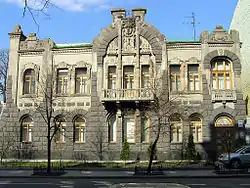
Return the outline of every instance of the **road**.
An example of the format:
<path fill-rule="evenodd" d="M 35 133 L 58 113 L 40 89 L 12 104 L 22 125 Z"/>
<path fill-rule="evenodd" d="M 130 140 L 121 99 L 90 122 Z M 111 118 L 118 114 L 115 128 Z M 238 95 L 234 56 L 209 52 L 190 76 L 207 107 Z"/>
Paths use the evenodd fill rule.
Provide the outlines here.
<path fill-rule="evenodd" d="M 0 178 L 0 188 L 45 188 L 43 187 L 50 188 L 84 188 L 82 187 L 91 188 L 106 188 L 111 187 L 109 188 L 130 187 L 128 188 L 137 187 L 142 187 L 146 188 L 157 187 L 164 188 L 162 187 L 173 188 L 246 188 L 250 188 L 250 182 L 249 178 L 202 178 L 194 179 L 190 178 L 180 179 L 173 179 L 169 178 L 165 179 L 133 179 L 129 180 L 113 179 L 104 180 L 98 179 L 70 179 L 34 178 L 28 178 L 22 179 L 18 178 L 14 179 L 6 179 Z"/>

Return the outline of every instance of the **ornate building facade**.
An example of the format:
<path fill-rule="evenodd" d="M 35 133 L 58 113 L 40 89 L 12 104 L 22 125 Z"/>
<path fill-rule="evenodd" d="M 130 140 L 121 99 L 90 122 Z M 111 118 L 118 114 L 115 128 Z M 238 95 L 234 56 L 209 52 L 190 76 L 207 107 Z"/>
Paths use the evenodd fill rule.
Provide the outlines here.
<path fill-rule="evenodd" d="M 37 101 L 42 101 L 40 94 L 41 90 L 39 86 L 44 80 L 43 76 L 52 65 L 55 96 L 53 103 L 53 115 L 60 129 L 55 136 L 55 140 L 52 144 L 52 158 L 60 157 L 71 159 L 78 157 L 83 153 L 84 158 L 91 160 L 99 159 L 112 160 L 119 159 L 124 139 L 130 143 L 131 159 L 135 159 L 140 153 L 142 159 L 147 159 L 147 152 L 150 142 L 154 140 L 154 132 L 149 128 L 154 118 L 144 113 L 140 108 L 144 103 L 153 100 L 147 91 L 150 79 L 155 78 L 161 78 L 163 85 L 169 92 L 170 96 L 181 95 L 180 106 L 190 106 L 189 110 L 183 113 L 177 108 L 170 117 L 169 135 L 161 137 L 157 146 L 158 158 L 162 160 L 171 159 L 180 159 L 182 154 L 184 142 L 188 134 L 193 134 L 195 144 L 202 156 L 212 158 L 223 149 L 222 139 L 229 131 L 233 139 L 242 137 L 243 125 L 246 116 L 245 103 L 242 96 L 241 79 L 241 67 L 239 34 L 235 29 L 228 32 L 218 25 L 211 33 L 207 31 L 202 32 L 199 41 L 168 41 L 155 27 L 144 20 L 146 9 L 132 9 L 132 16 L 126 16 L 126 9 L 111 9 L 113 19 L 112 23 L 101 31 L 92 43 L 68 44 L 56 44 L 50 39 L 39 40 L 33 33 L 26 37 L 19 25 L 9 34 L 10 44 L 7 101 L 3 115 L 8 124 L 18 126 L 17 144 L 20 151 L 27 146 L 31 146 L 33 158 L 46 158 L 47 142 L 46 136 L 47 128 L 42 116 L 34 112 L 37 106 Z"/>

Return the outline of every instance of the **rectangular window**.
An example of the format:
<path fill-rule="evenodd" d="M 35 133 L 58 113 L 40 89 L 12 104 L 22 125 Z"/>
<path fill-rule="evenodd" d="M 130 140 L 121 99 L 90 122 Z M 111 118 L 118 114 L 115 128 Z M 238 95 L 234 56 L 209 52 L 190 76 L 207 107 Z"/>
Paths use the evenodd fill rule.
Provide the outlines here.
<path fill-rule="evenodd" d="M 56 122 L 56 130 L 57 128 L 55 136 L 56 141 L 60 143 L 64 143 L 65 141 L 65 130 L 66 126 L 64 122 Z"/>
<path fill-rule="evenodd" d="M 202 142 L 202 133 L 201 122 L 199 121 L 194 121 L 192 122 L 191 123 L 191 130 L 193 137 L 194 142 Z"/>
<path fill-rule="evenodd" d="M 170 90 L 173 91 L 179 91 L 181 88 L 181 69 L 180 71 L 181 66 L 179 65 L 170 65 Z"/>
<path fill-rule="evenodd" d="M 171 125 L 170 133 L 171 141 L 171 142 L 175 143 L 178 142 L 182 142 L 182 124 L 175 124 Z"/>
<path fill-rule="evenodd" d="M 123 88 L 126 89 L 133 89 L 134 87 L 134 66 L 125 66 L 124 68 L 124 72 L 123 77 L 124 81 Z"/>
<path fill-rule="evenodd" d="M 142 65 L 141 78 L 141 88 L 148 88 L 150 83 L 150 78 L 149 69 L 149 65 Z"/>
<path fill-rule="evenodd" d="M 87 93 L 89 88 L 88 81 L 87 68 L 76 68 L 75 73 L 75 93 L 80 94 L 82 94 Z"/>
<path fill-rule="evenodd" d="M 109 118 L 108 126 L 109 130 L 109 137 L 108 135 L 109 139 L 109 142 L 116 142 L 117 138 L 116 132 L 117 132 L 116 128 L 117 126 L 116 121 L 116 117 L 114 114 L 113 116 Z"/>
<path fill-rule="evenodd" d="M 62 94 L 63 94 L 67 93 L 68 85 L 68 69 L 61 69 L 57 70 L 57 93 Z"/>
<path fill-rule="evenodd" d="M 22 126 L 22 142 L 31 142 L 32 140 L 32 128 L 31 130 L 32 125 L 29 123 L 23 123 Z"/>
<path fill-rule="evenodd" d="M 108 89 L 116 89 L 116 67 L 114 66 L 109 66 L 108 69 Z"/>
<path fill-rule="evenodd" d="M 127 141 L 129 143 L 134 143 L 135 141 L 135 127 L 134 118 L 125 118 L 124 121 L 124 133 L 125 133 L 124 137 Z"/>
<path fill-rule="evenodd" d="M 85 127 L 86 127 L 84 123 L 76 122 L 75 125 L 75 141 L 78 142 L 85 142 Z"/>
<path fill-rule="evenodd" d="M 189 87 L 189 91 L 195 91 L 200 90 L 199 84 L 200 86 L 199 79 L 199 65 L 195 65 L 197 64 L 193 65 L 188 65 L 188 77 Z"/>

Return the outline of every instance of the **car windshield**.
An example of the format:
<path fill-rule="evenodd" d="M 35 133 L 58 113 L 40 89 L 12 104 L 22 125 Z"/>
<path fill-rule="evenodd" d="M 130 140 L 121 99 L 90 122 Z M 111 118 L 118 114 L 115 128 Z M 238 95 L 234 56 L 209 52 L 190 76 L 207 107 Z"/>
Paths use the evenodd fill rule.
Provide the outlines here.
<path fill-rule="evenodd" d="M 244 145 L 243 147 L 237 148 L 232 152 L 234 153 L 238 153 L 242 151 L 242 150 L 246 148 Z"/>

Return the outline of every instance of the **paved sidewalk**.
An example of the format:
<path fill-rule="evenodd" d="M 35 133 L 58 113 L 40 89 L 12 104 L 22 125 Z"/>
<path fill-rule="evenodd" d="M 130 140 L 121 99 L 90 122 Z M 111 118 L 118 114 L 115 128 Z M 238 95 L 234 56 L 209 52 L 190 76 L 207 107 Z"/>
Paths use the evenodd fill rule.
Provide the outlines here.
<path fill-rule="evenodd" d="M 51 177 L 56 178 L 102 178 L 112 179 L 123 178 L 129 179 L 132 178 L 139 178 L 137 179 L 144 178 L 216 178 L 229 177 L 227 178 L 234 177 L 250 177 L 250 174 L 215 174 L 213 170 L 169 170 L 163 171 L 165 175 L 152 175 L 148 176 L 144 175 L 134 175 L 134 171 L 115 171 L 117 170 L 111 171 L 105 171 L 101 170 L 97 171 L 97 170 L 93 171 L 89 170 L 74 170 L 66 171 L 66 173 L 60 176 L 40 176 L 36 175 L 36 176 L 32 175 L 32 170 L 1 170 L 0 173 L 0 178 L 47 178 Z"/>

